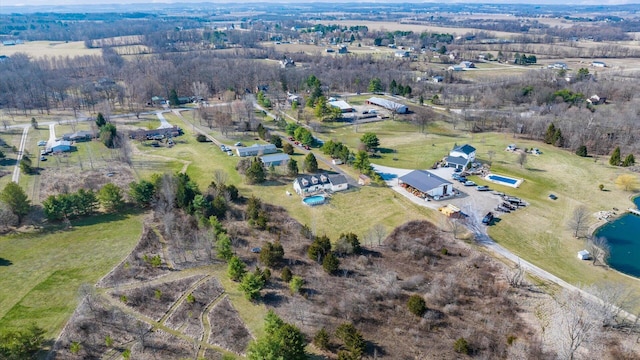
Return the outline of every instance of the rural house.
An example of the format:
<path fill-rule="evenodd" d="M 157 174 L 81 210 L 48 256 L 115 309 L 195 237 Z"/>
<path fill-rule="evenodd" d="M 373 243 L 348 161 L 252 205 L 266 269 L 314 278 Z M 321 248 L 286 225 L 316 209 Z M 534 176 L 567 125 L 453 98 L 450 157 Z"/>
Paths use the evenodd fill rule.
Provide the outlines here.
<path fill-rule="evenodd" d="M 415 170 L 397 179 L 399 184 L 399 185 L 411 193 L 422 198 L 432 197 L 437 200 L 443 197 L 454 195 L 454 189 L 452 183 L 428 171 L 420 170 Z"/>
<path fill-rule="evenodd" d="M 144 140 L 160 140 L 166 138 L 174 137 L 182 135 L 183 133 L 182 129 L 177 126 L 173 126 L 173 127 L 153 129 L 151 130 L 142 129 L 131 131 L 129 134 L 129 138 L 133 139 Z"/>
<path fill-rule="evenodd" d="M 74 133 L 63 134 L 63 140 L 68 141 L 80 142 L 89 141 L 96 137 L 92 131 L 78 131 Z"/>
<path fill-rule="evenodd" d="M 463 170 L 468 167 L 469 164 L 475 162 L 476 150 L 472 145 L 465 144 L 465 145 L 455 147 L 450 151 L 449 156 L 445 157 L 445 162 L 447 166 L 457 168 Z"/>
<path fill-rule="evenodd" d="M 348 187 L 348 181 L 344 175 L 329 175 L 325 173 L 303 176 L 301 176 L 295 179 L 293 185 L 295 192 L 300 195 L 304 196 L 319 192 L 334 192 L 346 190 Z"/>

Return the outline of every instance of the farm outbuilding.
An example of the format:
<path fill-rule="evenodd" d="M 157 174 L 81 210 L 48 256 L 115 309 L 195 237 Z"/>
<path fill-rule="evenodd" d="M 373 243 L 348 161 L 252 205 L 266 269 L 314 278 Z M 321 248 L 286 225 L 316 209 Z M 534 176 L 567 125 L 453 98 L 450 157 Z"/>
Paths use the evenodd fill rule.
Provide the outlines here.
<path fill-rule="evenodd" d="M 408 113 L 408 107 L 405 105 L 391 101 L 386 99 L 376 97 L 372 97 L 365 101 L 367 104 L 376 105 L 397 113 L 402 114 Z"/>
<path fill-rule="evenodd" d="M 331 107 L 335 107 L 340 109 L 342 113 L 353 112 L 354 112 L 354 108 L 349 104 L 345 101 L 341 100 L 336 100 L 334 101 L 330 101 L 329 104 Z"/>
<path fill-rule="evenodd" d="M 48 150 L 50 150 L 47 152 L 60 153 L 65 152 L 69 152 L 75 150 L 75 147 L 71 145 L 70 141 L 61 140 L 63 141 L 55 141 Z"/>
<path fill-rule="evenodd" d="M 272 154 L 277 152 L 277 147 L 273 144 L 267 144 L 263 145 L 257 144 L 247 147 L 239 147 L 236 149 L 237 155 L 241 157 L 252 156 L 256 156 L 264 154 Z"/>
<path fill-rule="evenodd" d="M 454 194 L 454 189 L 452 183 L 428 171 L 422 170 L 414 170 L 398 179 L 399 185 L 403 187 L 413 194 L 422 198 L 431 197 L 438 199 L 442 197 L 450 196 Z"/>
<path fill-rule="evenodd" d="M 583 260 L 590 260 L 591 258 L 591 254 L 586 250 L 582 250 L 577 253 L 577 255 L 578 259 Z"/>
<path fill-rule="evenodd" d="M 276 154 L 274 154 L 262 156 L 260 159 L 262 163 L 263 163 L 265 167 L 270 167 L 271 165 L 276 166 L 284 165 L 288 162 L 290 158 L 288 154 L 280 153 Z"/>

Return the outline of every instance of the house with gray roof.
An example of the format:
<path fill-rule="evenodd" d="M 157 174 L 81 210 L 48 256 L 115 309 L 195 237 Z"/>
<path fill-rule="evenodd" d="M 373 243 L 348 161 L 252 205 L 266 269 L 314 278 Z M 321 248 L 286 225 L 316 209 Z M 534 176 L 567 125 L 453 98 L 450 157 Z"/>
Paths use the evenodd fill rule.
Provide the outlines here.
<path fill-rule="evenodd" d="M 472 146 L 468 144 L 463 145 L 454 147 L 449 154 L 445 159 L 445 164 L 450 167 L 459 168 L 457 169 L 464 170 L 471 163 L 475 162 L 476 153 L 476 149 Z"/>
<path fill-rule="evenodd" d="M 423 170 L 415 170 L 407 174 L 398 178 L 398 182 L 400 186 L 406 189 L 413 194 L 422 198 L 431 197 L 438 199 L 442 197 L 450 196 L 454 194 L 453 184 L 429 171 Z"/>
<path fill-rule="evenodd" d="M 320 192 L 336 192 L 346 190 L 348 187 L 348 180 L 344 175 L 336 174 L 331 175 L 324 173 L 310 175 L 300 176 L 294 180 L 293 186 L 296 193 L 302 196 L 305 196 Z"/>
<path fill-rule="evenodd" d="M 63 135 L 63 140 L 70 141 L 78 142 L 89 141 L 96 137 L 93 131 L 81 131 L 83 130 L 72 133 L 68 133 Z"/>

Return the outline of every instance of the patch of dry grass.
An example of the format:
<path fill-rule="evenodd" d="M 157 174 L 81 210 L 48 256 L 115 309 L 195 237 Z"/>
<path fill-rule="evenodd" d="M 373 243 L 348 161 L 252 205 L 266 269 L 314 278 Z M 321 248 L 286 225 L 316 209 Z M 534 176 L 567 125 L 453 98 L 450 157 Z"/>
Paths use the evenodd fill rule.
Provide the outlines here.
<path fill-rule="evenodd" d="M 60 57 L 73 57 L 91 55 L 101 56 L 101 49 L 90 49 L 86 48 L 83 41 L 66 42 L 62 41 L 33 41 L 13 46 L 6 46 L 0 47 L 0 55 L 4 55 L 11 56 L 17 53 L 25 53 L 31 57 L 37 58 L 62 56 Z"/>

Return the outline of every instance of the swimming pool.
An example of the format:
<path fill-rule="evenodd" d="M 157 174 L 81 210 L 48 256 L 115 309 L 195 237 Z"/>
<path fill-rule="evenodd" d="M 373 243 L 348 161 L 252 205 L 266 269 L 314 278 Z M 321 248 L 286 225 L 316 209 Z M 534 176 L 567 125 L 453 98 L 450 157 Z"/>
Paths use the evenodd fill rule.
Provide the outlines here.
<path fill-rule="evenodd" d="M 325 197 L 321 195 L 314 195 L 316 196 L 312 196 L 304 198 L 302 201 L 307 205 L 313 206 L 323 204 L 325 201 Z"/>
<path fill-rule="evenodd" d="M 486 180 L 499 184 L 512 187 L 515 188 L 519 187 L 523 180 L 521 179 L 517 179 L 501 175 L 493 174 L 488 174 L 485 178 Z"/>

